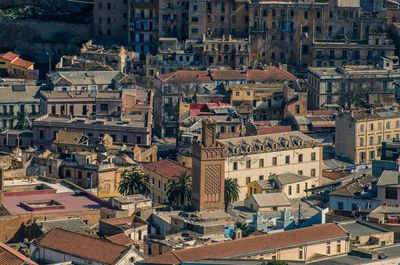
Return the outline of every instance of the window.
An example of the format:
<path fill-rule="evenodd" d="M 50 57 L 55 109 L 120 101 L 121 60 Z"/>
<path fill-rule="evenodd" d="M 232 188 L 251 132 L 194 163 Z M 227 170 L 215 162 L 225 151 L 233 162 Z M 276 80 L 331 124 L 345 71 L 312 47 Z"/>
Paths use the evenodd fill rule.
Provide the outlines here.
<path fill-rule="evenodd" d="M 378 130 L 381 131 L 382 129 L 382 124 L 380 121 L 378 124 Z"/>
<path fill-rule="evenodd" d="M 123 135 L 123 143 L 127 143 L 128 142 L 128 138 L 127 135 Z"/>
<path fill-rule="evenodd" d="M 56 114 L 56 106 L 51 106 L 51 114 Z"/>
<path fill-rule="evenodd" d="M 237 162 L 233 162 L 233 170 L 237 170 L 238 168 L 238 163 Z"/>
<path fill-rule="evenodd" d="M 303 175 L 303 171 L 301 170 L 299 170 L 298 173 L 298 175 Z"/>
<path fill-rule="evenodd" d="M 374 124 L 370 124 L 370 131 L 373 131 L 374 129 Z"/>
<path fill-rule="evenodd" d="M 292 187 L 290 184 L 288 187 L 288 195 L 292 195 Z"/>
<path fill-rule="evenodd" d="M 360 126 L 360 132 L 364 132 L 364 125 L 362 123 Z"/>
<path fill-rule="evenodd" d="M 381 144 L 382 142 L 382 137 L 380 134 L 378 137 L 378 144 Z"/>
<path fill-rule="evenodd" d="M 339 201 L 338 204 L 338 210 L 343 210 L 343 202 Z"/>
<path fill-rule="evenodd" d="M 45 131 L 41 130 L 39 132 L 39 138 L 42 139 L 44 138 L 44 132 Z"/>
<path fill-rule="evenodd" d="M 299 248 L 299 259 L 303 259 L 303 249 L 301 248 Z"/>
<path fill-rule="evenodd" d="M 356 211 L 357 209 L 357 204 L 356 203 L 352 203 L 352 211 Z"/>
<path fill-rule="evenodd" d="M 374 143 L 374 139 L 372 135 L 369 139 L 369 145 L 373 145 Z"/>
<path fill-rule="evenodd" d="M 339 240 L 338 243 L 336 247 L 336 252 L 339 253 L 341 252 L 341 245 Z"/>
<path fill-rule="evenodd" d="M 108 111 L 108 104 L 100 104 L 100 110 L 103 111 Z"/>
<path fill-rule="evenodd" d="M 315 177 L 316 175 L 316 169 L 311 169 L 311 174 L 310 172 L 311 177 Z"/>
<path fill-rule="evenodd" d="M 249 168 L 247 169 L 251 168 L 251 160 L 247 160 L 249 161 L 246 161 L 246 168 Z"/>
<path fill-rule="evenodd" d="M 277 157 L 273 157 L 272 160 L 272 165 L 277 165 Z"/>
<path fill-rule="evenodd" d="M 385 190 L 385 198 L 388 199 L 397 200 L 397 188 L 389 187 L 388 186 Z"/>
<path fill-rule="evenodd" d="M 327 255 L 331 254 L 331 249 L 330 242 L 328 242 L 326 248 L 326 253 Z"/>
<path fill-rule="evenodd" d="M 386 128 L 389 129 L 391 128 L 391 122 L 389 121 L 387 122 L 386 123 Z"/>
<path fill-rule="evenodd" d="M 312 161 L 316 161 L 316 153 L 314 152 L 312 153 L 311 154 L 311 159 Z"/>
<path fill-rule="evenodd" d="M 142 140 L 141 141 L 141 136 L 137 136 L 136 138 L 136 142 L 137 144 L 141 144 Z"/>
<path fill-rule="evenodd" d="M 300 193 L 300 184 L 297 184 L 296 187 L 296 193 Z"/>
<path fill-rule="evenodd" d="M 251 181 L 251 177 L 246 177 L 246 184 L 249 184 Z"/>
<path fill-rule="evenodd" d="M 259 167 L 264 167 L 264 159 L 259 159 Z"/>
<path fill-rule="evenodd" d="M 359 142 L 359 146 L 363 146 L 364 144 L 364 138 L 362 137 L 360 137 Z"/>
<path fill-rule="evenodd" d="M 298 157 L 298 161 L 299 163 L 303 162 L 303 154 L 299 154 Z"/>
<path fill-rule="evenodd" d="M 375 152 L 376 151 L 372 150 L 368 153 L 370 153 L 370 160 L 374 160 L 375 158 Z"/>
<path fill-rule="evenodd" d="M 260 175 L 259 178 L 259 180 L 264 180 L 264 175 Z"/>
<path fill-rule="evenodd" d="M 287 155 L 285 158 L 285 163 L 288 164 L 290 163 L 290 156 Z"/>

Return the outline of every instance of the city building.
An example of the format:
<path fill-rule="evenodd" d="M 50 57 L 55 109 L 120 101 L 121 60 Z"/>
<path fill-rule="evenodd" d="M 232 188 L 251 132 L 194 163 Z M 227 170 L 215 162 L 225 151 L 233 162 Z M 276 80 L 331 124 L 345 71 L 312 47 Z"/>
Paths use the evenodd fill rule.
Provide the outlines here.
<path fill-rule="evenodd" d="M 338 188 L 334 191 L 329 194 L 329 208 L 337 214 L 342 215 L 351 216 L 353 213 L 357 215 L 364 215 L 364 216 L 380 205 L 377 195 L 376 187 L 373 187 L 372 182 L 372 176 L 366 175 L 358 178 Z"/>
<path fill-rule="evenodd" d="M 267 179 L 275 174 L 278 175 L 286 173 L 299 174 L 303 175 L 299 181 L 295 186 L 285 185 L 287 191 L 286 195 L 289 197 L 305 196 L 304 189 L 319 185 L 319 179 L 321 175 L 322 167 L 322 145 L 317 141 L 310 137 L 299 132 L 287 132 L 264 135 L 215 140 L 219 143 L 223 144 L 226 152 L 224 172 L 225 178 L 232 178 L 239 186 L 240 193 L 239 200 L 243 200 L 247 192 L 247 185 L 253 181 Z M 289 192 L 289 186 L 292 187 L 292 193 Z M 299 184 L 299 191 L 297 194 L 297 184 Z"/>
<path fill-rule="evenodd" d="M 37 86 L 16 85 L 2 86 L 0 83 L 0 89 L 3 93 L 0 99 L 0 129 L 4 130 L 7 129 L 15 129 L 18 125 L 18 115 L 22 113 L 27 113 L 30 120 L 31 121 L 39 117 L 39 106 L 40 102 L 39 93 L 39 87 Z"/>
<path fill-rule="evenodd" d="M 400 136 L 400 114 L 394 110 L 384 109 L 371 109 L 367 110 L 356 110 L 339 112 L 335 121 L 336 130 L 335 135 L 335 153 L 337 157 L 342 157 L 348 159 L 356 164 L 365 164 L 372 163 L 373 160 L 380 159 L 381 155 L 380 151 L 382 142 Z"/>
<path fill-rule="evenodd" d="M 117 244 L 90 236 L 72 232 L 56 228 L 50 231 L 37 240 L 34 244 L 34 249 L 32 255 L 35 259 L 42 263 L 44 262 L 59 263 L 63 262 L 66 260 L 76 263 L 87 263 L 111 265 L 114 264 L 132 264 L 141 260 L 145 257 L 137 250 L 133 247 L 128 247 Z"/>
<path fill-rule="evenodd" d="M 254 211 L 265 212 L 279 211 L 287 209 L 291 207 L 291 204 L 289 200 L 283 192 L 274 192 L 272 193 L 263 193 L 257 194 L 255 193 L 251 195 L 244 200 L 244 206 Z"/>
<path fill-rule="evenodd" d="M 286 81 L 294 81 L 298 79 L 283 68 L 269 66 L 264 69 L 234 70 L 197 70 L 195 71 L 185 70 L 159 75 L 155 81 L 155 106 L 154 110 L 156 131 L 160 136 L 169 136 L 177 133 L 178 125 L 178 117 L 180 102 L 207 103 L 220 101 L 226 99 L 228 87 L 232 85 L 255 84 L 282 83 Z"/>
<path fill-rule="evenodd" d="M 399 204 L 400 205 L 399 201 L 400 197 L 400 180 L 399 173 L 398 171 L 394 171 L 384 170 L 381 175 L 378 181 L 377 186 L 378 187 L 377 196 L 381 206 L 398 207 Z"/>
<path fill-rule="evenodd" d="M 162 19 L 159 13 L 159 4 L 160 0 L 128 0 L 129 4 L 129 8 L 125 9 L 128 14 L 128 22 L 129 26 L 128 39 L 128 47 L 132 50 L 139 54 L 141 60 L 145 62 L 146 55 L 150 54 L 154 55 L 157 51 L 160 25 L 164 25 L 158 21 Z"/>
<path fill-rule="evenodd" d="M 363 101 L 375 106 L 384 105 L 391 105 L 395 100 L 395 82 L 400 76 L 400 71 L 393 69 L 393 65 L 388 67 L 371 66 L 363 65 L 342 65 L 344 66 L 319 68 L 312 67 L 308 68 L 308 75 L 307 79 L 309 108 L 313 109 L 346 107 L 349 108 Z M 388 59 L 382 58 L 382 60 L 390 60 Z"/>
<path fill-rule="evenodd" d="M 48 84 L 49 88 L 55 91 L 79 91 L 106 90 L 117 90 L 125 88 L 134 88 L 134 80 L 125 74 L 121 72 L 117 71 L 57 71 L 48 74 Z"/>
<path fill-rule="evenodd" d="M 120 118 L 109 118 L 105 119 L 97 118 L 93 119 L 82 117 L 83 118 L 63 116 L 44 115 L 34 120 L 32 125 L 33 129 L 33 144 L 40 149 L 49 149 L 56 138 L 57 132 L 64 130 L 86 134 L 90 137 L 98 137 L 102 138 L 105 134 L 109 134 L 115 143 L 149 146 L 151 145 L 151 132 L 152 126 L 150 113 L 145 113 L 144 115 L 138 114 Z"/>
<path fill-rule="evenodd" d="M 37 263 L 32 260 L 21 253 L 1 242 L 0 243 L 0 255 L 2 258 L 2 262 L 4 262 L 4 264 L 15 265 L 38 265 Z"/>
<path fill-rule="evenodd" d="M 0 54 L 0 75 L 4 77 L 21 78 L 31 78 L 36 76 L 37 78 L 37 74 L 33 73 L 34 71 L 34 62 L 32 62 L 22 59 L 19 55 L 12 52 L 8 52 L 4 54 Z"/>
<path fill-rule="evenodd" d="M 112 0 L 114 1 L 94 0 L 93 3 L 93 35 L 96 42 L 100 42 L 108 45 L 117 44 L 128 45 L 129 10 L 129 5 L 128 0 L 120 1 Z"/>
<path fill-rule="evenodd" d="M 176 265 L 182 262 L 191 262 L 204 260 L 212 258 L 233 258 L 242 260 L 251 259 L 305 261 L 314 261 L 319 259 L 318 257 L 324 258 L 338 256 L 348 253 L 350 248 L 350 243 L 348 234 L 338 224 L 330 223 L 292 230 L 283 232 L 244 238 L 231 241 L 179 250 L 148 258 L 138 263 L 142 265 L 153 264 L 161 264 Z"/>
<path fill-rule="evenodd" d="M 249 30 L 251 49 L 251 63 L 258 64 L 278 63 L 282 62 L 294 66 L 304 67 L 309 66 L 339 66 L 343 64 L 376 64 L 380 56 L 389 56 L 394 55 L 394 44 L 387 36 L 386 18 L 383 13 L 362 12 L 358 1 L 328 0 L 330 1 L 285 1 L 281 2 L 265 1 L 254 1 L 250 2 L 249 21 Z"/>
<path fill-rule="evenodd" d="M 149 183 L 150 195 L 154 203 L 168 203 L 167 193 L 169 184 L 173 179 L 179 176 L 184 173 L 191 174 L 191 171 L 176 162 L 169 159 L 161 159 L 163 160 L 154 161 L 150 163 L 142 163 L 143 173 L 149 177 Z"/>

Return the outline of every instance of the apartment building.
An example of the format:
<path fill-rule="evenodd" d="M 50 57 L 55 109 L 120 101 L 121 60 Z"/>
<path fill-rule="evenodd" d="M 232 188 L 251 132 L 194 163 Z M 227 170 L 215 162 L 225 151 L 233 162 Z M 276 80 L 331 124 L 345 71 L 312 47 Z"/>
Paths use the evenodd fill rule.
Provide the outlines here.
<path fill-rule="evenodd" d="M 149 54 L 155 54 L 157 50 L 157 46 L 159 34 L 159 0 L 128 0 L 130 4 L 128 12 L 129 12 L 129 35 L 128 44 L 131 49 L 139 54 L 141 60 L 145 60 L 145 56 Z"/>
<path fill-rule="evenodd" d="M 330 1 L 252 1 L 250 5 L 250 15 L 249 28 L 251 47 L 251 63 L 276 63 L 283 62 L 291 65 L 306 66 L 336 66 L 355 61 L 362 63 L 368 62 L 375 64 L 380 56 L 393 55 L 394 47 L 392 43 L 386 36 L 387 29 L 385 16 L 378 14 L 362 13 L 359 1 L 328 0 Z"/>
<path fill-rule="evenodd" d="M 346 107 L 352 107 L 347 104 L 355 105 L 360 99 L 376 106 L 387 104 L 385 105 L 391 105 L 395 99 L 395 83 L 400 77 L 400 71 L 394 69 L 393 62 L 390 58 L 380 58 L 384 62 L 383 67 L 379 66 L 357 65 L 345 65 L 337 67 L 312 67 L 308 68 L 308 75 L 307 80 L 309 108 L 312 109 Z M 358 95 L 358 98 L 350 98 L 351 92 Z M 398 63 L 398 57 L 393 57 L 396 62 Z M 348 98 L 343 98 L 345 94 Z"/>
<path fill-rule="evenodd" d="M 394 110 L 380 109 L 371 109 L 369 110 L 357 110 L 340 112 L 336 118 L 335 123 L 336 130 L 335 135 L 335 147 L 336 156 L 349 159 L 356 164 L 367 164 L 372 163 L 373 160 L 380 159 L 381 153 L 380 151 L 382 142 L 394 138 L 400 137 L 400 113 Z"/>
<path fill-rule="evenodd" d="M 110 117 L 106 119 L 98 118 L 76 117 L 51 115 L 47 114 L 40 117 L 33 121 L 32 125 L 33 129 L 33 144 L 41 149 L 47 149 L 51 147 L 53 141 L 56 137 L 58 131 L 65 130 L 86 134 L 90 137 L 102 137 L 106 134 L 110 134 L 114 142 L 124 144 L 122 143 L 135 145 L 135 144 L 147 146 L 151 145 L 152 116 L 150 111 L 144 113 L 114 118 Z"/>
<path fill-rule="evenodd" d="M 225 146 L 227 155 L 225 161 L 225 178 L 232 178 L 239 186 L 240 193 L 239 200 L 245 199 L 247 191 L 247 186 L 251 181 L 267 179 L 274 174 L 279 175 L 286 173 L 290 173 L 302 175 L 312 178 L 312 183 L 310 187 L 318 185 L 321 174 L 322 166 L 322 145 L 318 142 L 310 137 L 299 132 L 287 132 L 273 134 L 216 140 Z M 298 193 L 286 191 L 292 197 Z M 308 181 L 308 178 L 304 178 L 304 182 Z M 305 188 L 301 188 L 302 193 Z"/>
<path fill-rule="evenodd" d="M 129 6 L 128 2 L 131 0 L 93 0 L 93 31 L 94 39 L 98 42 L 100 42 L 108 45 L 115 44 L 127 45 L 128 41 L 128 32 L 129 24 L 128 26 Z"/>
<path fill-rule="evenodd" d="M 159 0 L 159 23 L 159 38 L 176 38 L 181 41 L 186 40 L 189 36 L 188 30 L 189 28 L 189 5 L 191 1 L 187 0 L 179 0 L 181 1 L 173 0 Z"/>
<path fill-rule="evenodd" d="M 2 91 L 2 95 L 0 98 L 0 130 L 9 129 L 13 129 L 17 126 L 18 122 L 18 113 L 22 112 L 27 113 L 31 121 L 39 116 L 39 108 L 40 100 L 38 94 L 39 88 L 40 87 L 36 86 L 14 85 L 0 86 L 0 90 Z"/>
<path fill-rule="evenodd" d="M 57 71 L 48 74 L 47 79 L 47 84 L 50 89 L 57 91 L 82 91 L 89 90 L 87 91 L 96 90 L 116 90 L 126 88 L 132 88 L 134 85 L 134 80 L 127 75 L 121 72 L 117 71 Z"/>
<path fill-rule="evenodd" d="M 149 177 L 149 183 L 150 195 L 153 202 L 160 203 L 168 203 L 167 190 L 168 192 L 168 186 L 173 179 L 179 176 L 184 173 L 191 174 L 191 171 L 176 162 L 169 159 L 163 159 L 165 160 L 154 161 L 150 163 L 142 163 L 143 173 Z"/>

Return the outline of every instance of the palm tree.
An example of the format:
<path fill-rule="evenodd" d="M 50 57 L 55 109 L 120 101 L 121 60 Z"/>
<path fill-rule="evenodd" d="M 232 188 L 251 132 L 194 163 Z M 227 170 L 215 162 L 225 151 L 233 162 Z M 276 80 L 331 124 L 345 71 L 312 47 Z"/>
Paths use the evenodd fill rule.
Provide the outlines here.
<path fill-rule="evenodd" d="M 225 205 L 225 211 L 227 211 L 228 205 L 233 202 L 239 199 L 239 187 L 237 183 L 230 178 L 226 178 L 225 181 L 224 199 Z"/>
<path fill-rule="evenodd" d="M 27 112 L 23 111 L 24 112 L 18 112 L 17 117 L 17 122 L 16 129 L 23 130 L 28 130 L 30 129 L 30 125 L 31 123 Z"/>
<path fill-rule="evenodd" d="M 143 173 L 140 169 L 136 168 L 132 168 L 131 170 L 128 170 L 123 173 L 122 178 L 122 179 L 119 185 L 118 190 L 121 194 L 126 195 L 142 194 L 146 195 L 150 193 L 149 186 L 149 180 L 148 176 Z"/>
<path fill-rule="evenodd" d="M 190 203 L 191 199 L 192 183 L 192 178 L 191 174 L 187 171 L 184 171 L 178 176 L 171 181 L 168 186 L 167 195 L 168 201 L 172 204 L 183 206 L 184 206 Z"/>

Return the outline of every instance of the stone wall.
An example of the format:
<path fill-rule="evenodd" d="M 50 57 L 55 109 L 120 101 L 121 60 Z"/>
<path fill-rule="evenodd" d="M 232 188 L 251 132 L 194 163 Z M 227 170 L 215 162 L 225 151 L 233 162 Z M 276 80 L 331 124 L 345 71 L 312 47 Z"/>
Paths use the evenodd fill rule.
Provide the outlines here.
<path fill-rule="evenodd" d="M 91 38 L 92 34 L 92 29 L 91 24 L 76 24 L 61 22 L 57 22 L 53 21 L 49 22 L 26 19 L 28 20 L 10 21 L 0 21 L 0 28 L 2 29 L 0 32 L 0 51 L 14 50 L 21 54 L 24 57 L 35 61 L 39 57 L 43 57 L 45 62 L 48 58 L 46 52 L 54 54 L 54 57 L 58 57 L 64 54 L 74 54 L 78 52 L 82 44 Z"/>

